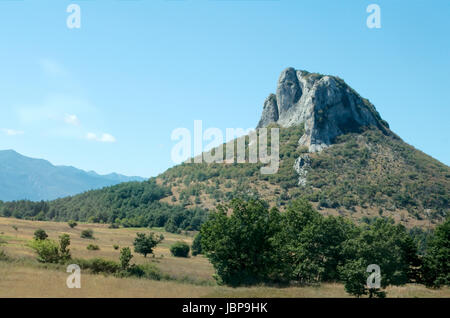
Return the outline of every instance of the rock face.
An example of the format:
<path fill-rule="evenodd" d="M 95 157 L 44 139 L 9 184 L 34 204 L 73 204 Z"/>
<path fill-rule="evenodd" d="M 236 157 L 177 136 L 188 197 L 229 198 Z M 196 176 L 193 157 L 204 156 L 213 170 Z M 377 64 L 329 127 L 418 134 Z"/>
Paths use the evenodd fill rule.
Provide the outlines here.
<path fill-rule="evenodd" d="M 296 160 L 294 164 L 294 169 L 297 173 L 299 177 L 298 180 L 298 185 L 303 186 L 307 185 L 307 178 L 308 168 L 309 168 L 311 164 L 311 160 L 309 155 L 308 154 L 304 154 L 299 157 Z"/>
<path fill-rule="evenodd" d="M 270 123 L 277 122 L 279 117 L 278 114 L 278 108 L 277 104 L 276 95 L 272 94 L 265 100 L 264 104 L 263 111 L 261 118 L 259 122 L 258 127 L 264 127 L 270 124 Z"/>
<path fill-rule="evenodd" d="M 257 128 L 265 127 L 274 122 L 283 127 L 287 127 L 303 123 L 305 127 L 305 134 L 300 138 L 299 143 L 308 147 L 310 152 L 317 152 L 334 143 L 337 136 L 352 132 L 360 132 L 369 127 L 374 127 L 380 130 L 385 134 L 391 134 L 388 124 L 382 119 L 374 107 L 368 100 L 363 98 L 340 78 L 336 77 L 287 68 L 281 73 L 277 87 L 276 95 L 272 94 L 265 101 L 262 115 Z"/>

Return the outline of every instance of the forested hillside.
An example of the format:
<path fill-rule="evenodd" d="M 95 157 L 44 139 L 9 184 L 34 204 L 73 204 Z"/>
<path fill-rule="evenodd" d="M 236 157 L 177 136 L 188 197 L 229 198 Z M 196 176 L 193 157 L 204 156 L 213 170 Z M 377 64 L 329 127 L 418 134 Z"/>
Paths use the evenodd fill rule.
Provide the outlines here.
<path fill-rule="evenodd" d="M 169 202 L 179 202 L 187 206 L 199 206 L 212 209 L 216 204 L 227 202 L 233 197 L 250 198 L 261 198 L 283 210 L 287 203 L 297 198 L 304 197 L 323 213 L 347 216 L 357 219 L 379 216 L 391 216 L 398 221 L 410 226 L 419 225 L 426 225 L 430 222 L 440 222 L 449 213 L 450 191 L 450 168 L 404 142 L 397 136 L 386 136 L 377 130 L 369 129 L 360 134 L 352 133 L 338 137 L 335 144 L 318 153 L 308 153 L 305 147 L 299 146 L 298 141 L 303 132 L 302 125 L 286 128 L 280 128 L 280 167 L 278 173 L 271 175 L 261 175 L 259 171 L 261 164 L 183 164 L 170 169 L 158 177 L 162 185 L 172 188 L 172 195 L 163 200 Z M 299 156 L 307 163 L 302 166 L 302 176 L 297 172 L 294 166 L 298 164 Z"/>
<path fill-rule="evenodd" d="M 99 190 L 89 191 L 73 197 L 68 197 L 48 202 L 42 202 L 21 201 L 0 203 L 0 211 L 2 216 L 41 220 L 66 221 L 70 220 L 103 223 L 108 223 L 130 227 L 164 227 L 171 232 L 176 232 L 182 230 L 197 230 L 206 217 L 206 211 L 200 208 L 186 209 L 179 205 L 171 205 L 158 201 L 171 194 L 169 188 L 157 185 L 154 179 L 149 181 L 124 183 Z"/>

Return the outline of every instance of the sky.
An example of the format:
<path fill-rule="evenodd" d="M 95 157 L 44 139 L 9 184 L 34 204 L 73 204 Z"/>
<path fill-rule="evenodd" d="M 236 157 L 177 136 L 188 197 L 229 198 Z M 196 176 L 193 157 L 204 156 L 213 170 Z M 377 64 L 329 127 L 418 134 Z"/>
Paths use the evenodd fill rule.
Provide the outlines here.
<path fill-rule="evenodd" d="M 276 91 L 276 85 L 280 72 L 287 67 L 339 76 L 363 96 L 369 99 L 395 132 L 408 143 L 450 166 L 449 130 L 450 117 L 449 75 L 450 71 L 450 1 L 388 0 L 147 0 L 39 0 L 0 0 L 0 149 L 13 149 L 26 156 L 46 159 L 57 165 L 69 165 L 102 173 L 115 172 L 146 177 L 155 176 L 174 165 L 170 153 L 176 142 L 170 139 L 173 129 L 183 127 L 193 131 L 194 120 L 203 120 L 203 128 L 254 128 L 260 117 L 265 98 Z M 381 28 L 368 28 L 366 8 L 371 4 L 378 4 L 381 11 Z M 80 10 L 80 28 L 67 28 L 67 6 L 78 3 Z"/>

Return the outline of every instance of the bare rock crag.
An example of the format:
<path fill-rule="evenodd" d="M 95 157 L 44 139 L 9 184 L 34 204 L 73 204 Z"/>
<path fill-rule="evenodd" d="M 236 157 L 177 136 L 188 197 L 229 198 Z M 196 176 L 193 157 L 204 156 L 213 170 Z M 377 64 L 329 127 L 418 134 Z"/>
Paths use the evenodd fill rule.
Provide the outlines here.
<path fill-rule="evenodd" d="M 318 152 L 334 143 L 337 137 L 343 134 L 354 132 L 361 132 L 370 127 L 378 129 L 387 135 L 391 134 L 388 123 L 382 119 L 376 109 L 367 99 L 363 98 L 354 90 L 338 77 L 318 74 L 292 68 L 287 68 L 281 73 L 277 87 L 276 94 L 271 94 L 265 101 L 262 115 L 257 128 L 265 127 L 274 122 L 282 127 L 287 127 L 304 123 L 305 133 L 300 139 L 298 143 L 308 147 L 309 152 Z"/>

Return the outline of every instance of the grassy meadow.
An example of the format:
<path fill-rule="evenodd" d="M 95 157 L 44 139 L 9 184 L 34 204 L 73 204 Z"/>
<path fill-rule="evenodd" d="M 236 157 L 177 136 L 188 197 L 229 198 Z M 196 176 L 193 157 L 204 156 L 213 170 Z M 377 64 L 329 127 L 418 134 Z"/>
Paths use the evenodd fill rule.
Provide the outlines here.
<path fill-rule="evenodd" d="M 214 269 L 207 259 L 201 255 L 187 258 L 178 258 L 171 255 L 169 248 L 174 242 L 181 241 L 192 244 L 193 234 L 172 234 L 159 229 L 129 228 L 110 229 L 107 225 L 79 223 L 76 228 L 70 228 L 67 223 L 21 220 L 13 218 L 0 218 L 0 248 L 12 261 L 0 261 L 0 297 L 171 297 L 334 297 L 349 297 L 342 284 L 322 284 L 316 287 L 275 287 L 263 286 L 234 288 L 217 285 L 213 279 Z M 123 247 L 131 247 L 137 232 L 161 232 L 165 238 L 154 251 L 154 256 L 150 255 L 145 258 L 141 255 L 133 252 L 132 263 L 142 264 L 148 262 L 154 263 L 169 279 L 159 281 L 146 279 L 128 278 L 82 273 L 80 289 L 70 289 L 66 287 L 66 280 L 69 274 L 65 272 L 65 266 L 37 263 L 35 253 L 27 244 L 33 237 L 34 231 L 39 228 L 44 229 L 51 239 L 57 240 L 58 236 L 65 233 L 70 235 L 71 241 L 70 249 L 73 257 L 87 259 L 97 257 L 110 260 L 119 261 L 119 250 L 114 249 L 114 244 Z M 450 297 L 450 288 L 428 289 L 421 285 L 408 284 L 404 286 L 387 288 L 388 297 Z M 94 233 L 94 239 L 84 239 L 80 237 L 81 230 L 92 229 Z M 97 244 L 101 249 L 92 252 L 86 248 L 89 244 Z"/>

